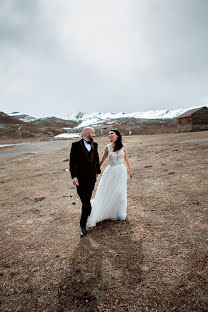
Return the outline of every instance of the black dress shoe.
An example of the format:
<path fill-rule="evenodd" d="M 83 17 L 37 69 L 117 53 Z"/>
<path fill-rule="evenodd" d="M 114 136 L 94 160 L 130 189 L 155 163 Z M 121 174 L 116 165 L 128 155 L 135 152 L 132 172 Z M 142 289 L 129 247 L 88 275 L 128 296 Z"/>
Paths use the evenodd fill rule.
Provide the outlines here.
<path fill-rule="evenodd" d="M 87 235 L 87 232 L 85 227 L 81 227 L 81 229 L 80 236 L 83 237 Z"/>

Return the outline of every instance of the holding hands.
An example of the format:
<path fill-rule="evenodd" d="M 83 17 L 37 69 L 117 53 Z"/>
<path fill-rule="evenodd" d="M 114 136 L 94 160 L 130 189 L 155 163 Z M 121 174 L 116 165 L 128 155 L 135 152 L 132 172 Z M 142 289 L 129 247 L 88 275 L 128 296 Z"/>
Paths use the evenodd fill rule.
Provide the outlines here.
<path fill-rule="evenodd" d="M 77 177 L 74 177 L 72 180 L 73 185 L 78 186 L 79 186 L 79 183 Z"/>

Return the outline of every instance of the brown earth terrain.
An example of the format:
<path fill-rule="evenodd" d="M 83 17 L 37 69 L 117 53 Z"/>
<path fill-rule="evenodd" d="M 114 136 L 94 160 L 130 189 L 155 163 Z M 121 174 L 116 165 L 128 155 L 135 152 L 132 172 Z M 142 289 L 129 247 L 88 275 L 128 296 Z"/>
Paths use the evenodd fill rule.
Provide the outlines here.
<path fill-rule="evenodd" d="M 63 127 L 75 127 L 77 124 L 77 122 L 70 121 L 57 118 L 54 117 L 41 119 L 37 119 L 33 121 L 28 122 L 24 122 L 18 119 L 19 118 L 12 117 L 0 111 L 0 137 L 1 141 L 11 140 L 32 139 L 43 139 L 43 137 L 52 138 L 57 135 L 67 132 Z M 24 117 L 20 115 L 19 117 Z"/>
<path fill-rule="evenodd" d="M 112 121 L 106 122 L 102 124 L 97 125 L 93 126 L 97 132 L 97 135 L 100 136 L 107 135 L 111 129 L 117 129 L 124 135 L 135 135 L 150 134 L 150 135 L 154 134 L 173 133 L 184 132 L 184 128 L 177 126 L 177 121 L 175 118 L 169 119 L 143 119 L 127 118 L 123 118 L 121 119 L 116 119 Z M 80 132 L 80 129 L 78 129 L 77 132 Z"/>
<path fill-rule="evenodd" d="M 1 290 L 0 301 L 2 311 L 15 311 L 28 312 L 35 311 L 62 312 L 152 311 L 188 311 L 207 311 L 208 303 L 208 289 L 207 285 L 208 271 L 208 246 L 207 242 L 208 218 L 207 212 L 208 208 L 208 131 L 203 132 L 151 135 L 124 136 L 124 141 L 127 145 L 134 179 L 128 182 L 128 204 L 127 219 L 123 221 L 104 221 L 88 231 L 86 238 L 79 238 L 80 202 L 67 171 L 71 140 L 67 149 L 39 154 L 28 154 L 0 162 L 1 186 L 0 230 L 1 234 L 0 256 L 1 266 L 0 274 L 1 280 Z M 100 137 L 95 140 L 99 143 L 100 157 L 108 139 Z"/>
<path fill-rule="evenodd" d="M 54 136 L 65 133 L 80 133 L 83 128 L 76 128 L 80 122 L 71 121 L 53 117 L 38 119 L 31 119 L 34 118 L 26 115 L 16 115 L 16 118 L 8 115 L 0 111 L 0 141 L 14 140 L 27 140 L 31 139 L 42 140 L 46 138 L 54 138 Z M 175 133 L 187 131 L 184 127 L 178 126 L 176 118 L 166 119 L 152 119 L 120 118 L 118 119 L 112 119 L 104 121 L 93 126 L 97 132 L 97 136 L 106 136 L 111 128 L 118 129 L 124 135 L 160 134 L 167 133 Z M 23 117 L 26 116 L 31 122 L 24 122 L 18 119 L 27 120 Z"/>

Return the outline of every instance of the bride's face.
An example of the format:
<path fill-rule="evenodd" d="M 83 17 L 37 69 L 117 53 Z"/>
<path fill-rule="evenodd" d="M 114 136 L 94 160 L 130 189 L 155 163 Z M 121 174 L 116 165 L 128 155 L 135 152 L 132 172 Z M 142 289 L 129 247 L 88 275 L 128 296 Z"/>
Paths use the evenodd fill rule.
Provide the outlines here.
<path fill-rule="evenodd" d="M 116 141 L 118 137 L 114 131 L 110 131 L 109 134 L 109 138 L 111 142 L 115 142 Z"/>

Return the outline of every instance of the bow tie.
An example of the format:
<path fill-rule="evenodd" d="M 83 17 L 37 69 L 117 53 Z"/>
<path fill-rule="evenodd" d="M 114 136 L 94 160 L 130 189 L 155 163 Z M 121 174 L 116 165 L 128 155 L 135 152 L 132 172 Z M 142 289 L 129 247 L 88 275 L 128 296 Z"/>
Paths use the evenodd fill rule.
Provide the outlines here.
<path fill-rule="evenodd" d="M 91 145 L 92 143 L 92 141 L 88 141 L 84 139 L 85 142 Z"/>

